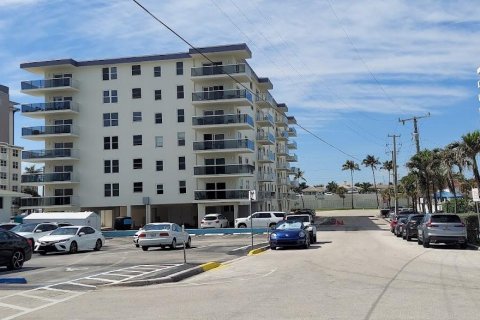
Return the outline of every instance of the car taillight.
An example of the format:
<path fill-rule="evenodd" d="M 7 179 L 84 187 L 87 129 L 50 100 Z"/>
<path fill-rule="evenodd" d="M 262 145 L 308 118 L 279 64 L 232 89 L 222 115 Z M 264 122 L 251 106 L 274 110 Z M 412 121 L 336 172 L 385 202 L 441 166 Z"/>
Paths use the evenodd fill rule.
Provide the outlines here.
<path fill-rule="evenodd" d="M 425 225 L 428 227 L 437 227 L 439 226 L 431 223 L 433 222 L 430 221 Z"/>
<path fill-rule="evenodd" d="M 215 223 L 219 223 L 219 220 L 216 220 Z"/>
<path fill-rule="evenodd" d="M 201 223 L 205 223 L 205 220 L 202 220 Z"/>
<path fill-rule="evenodd" d="M 159 235 L 159 236 L 164 237 L 168 237 L 169 235 L 169 233 L 165 232 L 161 232 Z"/>
<path fill-rule="evenodd" d="M 27 241 L 30 247 L 34 246 L 33 245 L 33 243 L 32 239 L 27 239 Z"/>
<path fill-rule="evenodd" d="M 139 239 L 141 236 L 142 238 L 147 236 L 146 235 L 145 233 L 142 233 L 138 235 Z"/>

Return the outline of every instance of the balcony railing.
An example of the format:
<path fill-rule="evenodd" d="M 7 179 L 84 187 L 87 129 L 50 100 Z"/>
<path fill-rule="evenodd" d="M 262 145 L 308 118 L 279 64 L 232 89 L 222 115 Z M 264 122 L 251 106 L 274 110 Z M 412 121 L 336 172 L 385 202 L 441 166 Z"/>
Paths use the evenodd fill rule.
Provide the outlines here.
<path fill-rule="evenodd" d="M 246 139 L 231 139 L 227 140 L 212 140 L 193 142 L 193 151 L 208 150 L 213 150 L 236 149 L 247 149 L 254 150 L 254 142 L 250 140 Z"/>
<path fill-rule="evenodd" d="M 274 123 L 273 116 L 267 113 L 259 113 L 258 115 L 257 113 L 256 120 L 258 124 L 263 125 L 273 126 Z"/>
<path fill-rule="evenodd" d="M 22 159 L 25 160 L 43 159 L 54 158 L 78 158 L 79 150 L 77 149 L 73 149 L 63 148 L 61 149 L 53 149 L 41 150 L 23 151 L 22 154 Z"/>
<path fill-rule="evenodd" d="M 288 152 L 286 148 L 282 146 L 278 147 L 277 148 L 277 155 L 280 156 L 284 156 L 288 155 Z"/>
<path fill-rule="evenodd" d="M 287 143 L 287 147 L 290 149 L 297 149 L 297 142 L 295 141 L 290 141 Z"/>
<path fill-rule="evenodd" d="M 26 81 L 21 82 L 21 90 L 34 90 L 51 88 L 70 87 L 77 87 L 77 82 L 68 76 L 67 78 L 60 78 L 48 79 L 40 80 Z"/>
<path fill-rule="evenodd" d="M 277 185 L 288 185 L 288 180 L 285 178 L 277 178 Z"/>
<path fill-rule="evenodd" d="M 220 115 L 198 116 L 194 116 L 192 119 L 192 124 L 200 126 L 203 125 L 219 125 L 236 124 L 240 124 L 244 123 L 249 125 L 253 127 L 254 125 L 253 119 L 250 115 L 246 114 L 229 114 L 225 115 Z"/>
<path fill-rule="evenodd" d="M 290 164 L 288 163 L 277 163 L 277 170 L 290 170 Z"/>
<path fill-rule="evenodd" d="M 236 199 L 249 200 L 249 190 L 239 189 L 230 190 L 224 189 L 226 190 L 197 190 L 194 192 L 195 200 L 231 200 Z"/>
<path fill-rule="evenodd" d="M 256 138 L 257 142 L 263 141 L 266 143 L 270 144 L 274 144 L 275 142 L 275 138 L 273 134 L 268 132 L 257 132 Z"/>
<path fill-rule="evenodd" d="M 191 70 L 191 76 L 194 77 L 200 76 L 221 75 L 233 75 L 241 73 L 246 73 L 249 77 L 251 74 L 251 70 L 249 66 L 245 64 L 233 64 L 231 65 L 217 65 L 211 66 L 193 67 Z"/>
<path fill-rule="evenodd" d="M 289 136 L 287 131 L 285 130 L 280 130 L 282 131 L 277 131 L 277 133 L 276 134 L 278 139 L 283 140 L 287 140 Z"/>
<path fill-rule="evenodd" d="M 53 173 L 49 173 L 29 174 L 23 174 L 21 177 L 21 182 L 24 183 L 37 183 L 60 182 L 73 182 L 73 173 L 71 172 L 57 172 Z"/>
<path fill-rule="evenodd" d="M 271 173 L 259 173 L 257 176 L 257 180 L 260 181 L 275 181 L 275 174 Z"/>
<path fill-rule="evenodd" d="M 288 126 L 288 120 L 286 116 L 282 115 L 278 115 L 276 118 L 275 123 L 278 125 Z"/>
<path fill-rule="evenodd" d="M 268 92 L 264 92 L 266 93 L 261 93 L 256 96 L 256 102 L 261 105 L 263 106 L 274 107 L 277 105 L 271 94 Z"/>
<path fill-rule="evenodd" d="M 298 160 L 298 158 L 296 154 L 289 154 L 286 159 L 289 162 L 297 162 Z"/>
<path fill-rule="evenodd" d="M 24 113 L 44 112 L 53 111 L 65 111 L 69 110 L 73 111 L 78 112 L 78 104 L 71 101 L 60 101 L 56 102 L 39 103 L 27 104 L 21 104 L 21 111 Z"/>
<path fill-rule="evenodd" d="M 75 136 L 78 132 L 78 128 L 75 126 L 69 124 L 65 124 L 63 125 L 52 125 L 46 126 L 26 127 L 22 128 L 22 136 L 28 136 L 45 135 L 68 134 L 75 134 Z"/>
<path fill-rule="evenodd" d="M 72 196 L 54 196 L 52 197 L 43 197 L 21 198 L 21 207 L 41 207 L 62 206 L 77 206 L 76 201 L 76 197 Z"/>
<path fill-rule="evenodd" d="M 275 155 L 273 152 L 269 151 L 265 152 L 258 152 L 257 155 L 257 160 L 260 161 L 265 161 L 274 162 L 275 160 Z"/>
<path fill-rule="evenodd" d="M 194 167 L 194 175 L 224 175 L 233 174 L 231 175 L 238 174 L 253 174 L 255 170 L 255 166 L 251 165 L 243 164 L 230 164 L 228 165 L 218 165 L 202 166 L 198 166 Z"/>
<path fill-rule="evenodd" d="M 197 92 L 192 92 L 192 101 L 209 101 L 220 100 L 241 99 L 246 99 L 251 102 L 253 102 L 253 98 L 251 92 L 245 89 L 232 89 L 228 90 L 205 91 Z"/>
<path fill-rule="evenodd" d="M 258 194 L 258 199 L 261 200 L 271 200 L 275 198 L 275 192 L 271 191 L 259 191 Z"/>
<path fill-rule="evenodd" d="M 289 128 L 288 129 L 288 135 L 291 137 L 295 137 L 297 136 L 297 132 L 295 128 L 291 127 Z"/>

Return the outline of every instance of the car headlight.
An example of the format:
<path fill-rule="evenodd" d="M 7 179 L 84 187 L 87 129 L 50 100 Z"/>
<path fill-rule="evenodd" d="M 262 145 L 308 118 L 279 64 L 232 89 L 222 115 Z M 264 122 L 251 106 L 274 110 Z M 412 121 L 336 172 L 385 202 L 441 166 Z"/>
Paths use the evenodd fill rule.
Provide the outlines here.
<path fill-rule="evenodd" d="M 277 234 L 275 233 L 271 233 L 270 236 L 271 239 L 276 239 L 277 238 Z"/>
<path fill-rule="evenodd" d="M 306 235 L 304 231 L 300 231 L 299 233 L 299 237 L 302 238 L 306 237 Z"/>
<path fill-rule="evenodd" d="M 61 239 L 63 240 L 59 240 L 55 243 L 62 243 L 67 241 L 70 239 Z"/>

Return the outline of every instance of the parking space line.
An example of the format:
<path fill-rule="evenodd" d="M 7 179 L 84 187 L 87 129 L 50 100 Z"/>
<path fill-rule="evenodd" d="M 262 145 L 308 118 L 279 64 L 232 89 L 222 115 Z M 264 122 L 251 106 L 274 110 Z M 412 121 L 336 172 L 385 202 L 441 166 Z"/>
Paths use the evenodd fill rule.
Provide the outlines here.
<path fill-rule="evenodd" d="M 22 311 L 27 311 L 32 310 L 27 308 L 26 308 L 15 305 L 2 303 L 0 301 L 0 306 L 8 308 L 17 310 Z"/>
<path fill-rule="evenodd" d="M 84 287 L 95 288 L 97 287 L 93 285 L 84 284 L 77 282 L 73 282 L 76 280 L 72 280 L 72 281 L 60 283 L 55 285 L 55 286 L 60 285 L 65 285 L 63 284 L 72 285 L 80 286 Z M 69 292 L 73 292 L 75 291 L 71 291 Z"/>
<path fill-rule="evenodd" d="M 17 295 L 29 298 L 37 299 L 49 302 L 55 302 L 58 300 L 54 299 L 48 298 L 37 296 L 31 295 L 24 293 L 20 293 Z"/>
<path fill-rule="evenodd" d="M 94 277 L 88 277 L 84 279 L 92 280 L 96 280 L 105 282 L 114 283 L 118 281 L 119 280 L 114 280 L 102 278 Z"/>

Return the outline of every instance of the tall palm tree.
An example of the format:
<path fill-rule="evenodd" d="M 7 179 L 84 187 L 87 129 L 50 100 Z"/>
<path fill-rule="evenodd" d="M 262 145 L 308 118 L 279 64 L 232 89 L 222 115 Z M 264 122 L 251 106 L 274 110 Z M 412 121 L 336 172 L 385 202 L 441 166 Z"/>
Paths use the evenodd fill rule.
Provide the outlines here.
<path fill-rule="evenodd" d="M 377 204 L 377 208 L 379 208 L 379 202 L 377 185 L 376 184 L 375 171 L 380 163 L 377 157 L 376 159 L 375 156 L 371 155 L 367 155 L 365 159 L 363 159 L 362 164 L 366 167 L 370 167 L 372 171 L 374 184 L 375 191 Z"/>
<path fill-rule="evenodd" d="M 448 185 L 449 191 L 450 189 L 454 196 L 454 213 L 457 213 L 457 197 L 454 178 L 453 171 L 453 166 L 456 165 L 456 156 L 457 158 L 456 151 L 457 145 L 453 144 L 449 144 L 442 150 L 441 155 L 441 160 L 442 166 L 446 173 L 446 180 Z"/>
<path fill-rule="evenodd" d="M 388 160 L 384 162 L 383 163 L 381 169 L 388 171 L 388 207 L 392 206 L 391 205 L 391 190 L 390 186 L 391 182 L 391 173 L 390 173 L 393 169 L 393 162 L 392 160 Z"/>
<path fill-rule="evenodd" d="M 347 160 L 342 166 L 342 171 L 349 170 L 350 170 L 351 176 L 351 201 L 352 209 L 354 209 L 353 194 L 353 186 L 354 188 L 353 179 L 353 172 L 356 171 L 360 171 L 359 165 L 353 161 L 351 160 Z"/>
<path fill-rule="evenodd" d="M 334 181 L 330 181 L 332 182 L 328 182 L 326 186 L 326 190 L 327 192 L 331 192 L 336 193 L 338 188 L 338 184 Z"/>
<path fill-rule="evenodd" d="M 480 133 L 479 129 L 474 131 L 466 134 L 462 136 L 463 148 L 465 153 L 467 157 L 471 160 L 474 177 L 478 188 L 480 189 L 480 176 L 477 162 L 476 157 L 480 152 Z"/>
<path fill-rule="evenodd" d="M 430 172 L 431 166 L 430 166 L 433 161 L 433 151 L 425 149 L 414 155 L 406 165 L 413 173 L 417 175 L 418 179 L 418 184 L 420 189 L 423 194 L 424 200 L 422 203 L 422 211 L 425 212 L 425 201 L 426 201 L 430 212 L 432 212 L 432 206 L 430 194 L 430 185 L 431 181 Z"/>

